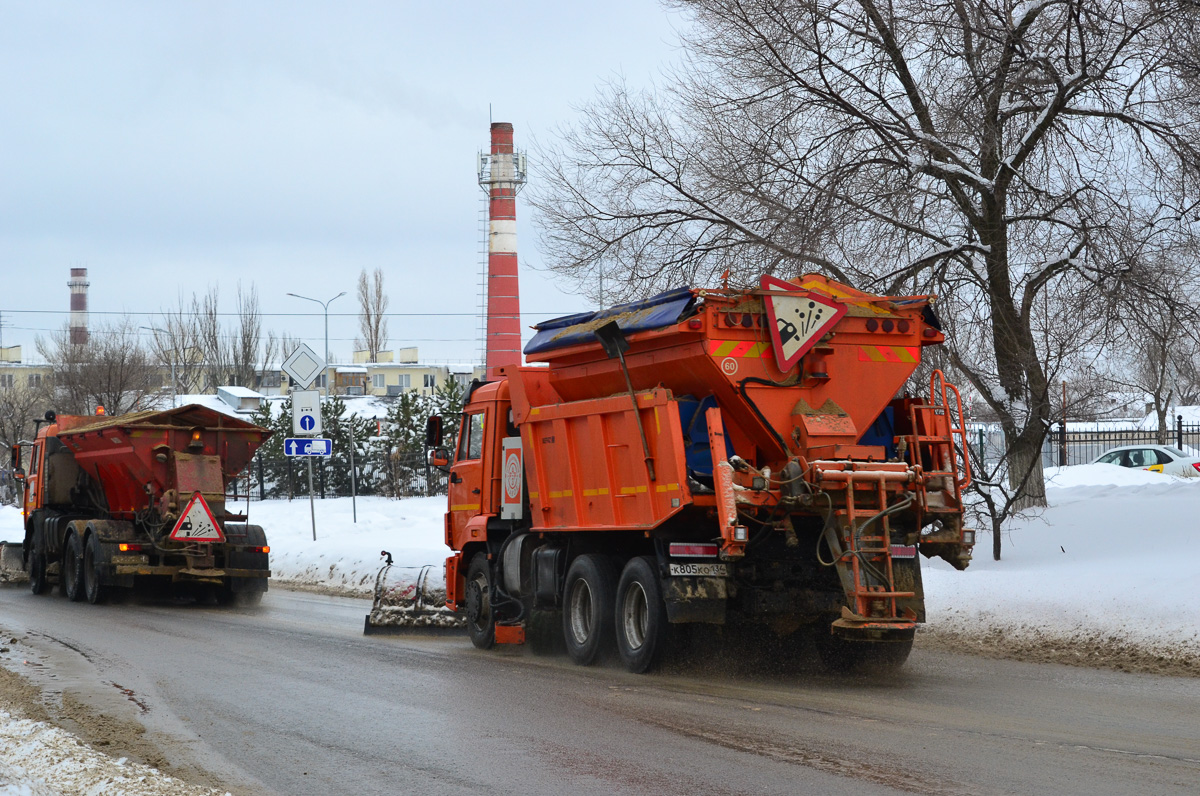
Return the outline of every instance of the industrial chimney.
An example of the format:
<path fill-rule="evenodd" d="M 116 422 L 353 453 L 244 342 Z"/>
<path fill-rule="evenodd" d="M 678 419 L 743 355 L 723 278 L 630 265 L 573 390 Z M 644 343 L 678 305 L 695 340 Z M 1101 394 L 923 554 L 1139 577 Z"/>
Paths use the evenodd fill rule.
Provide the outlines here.
<path fill-rule="evenodd" d="M 498 366 L 521 363 L 521 341 L 515 203 L 516 195 L 526 182 L 526 158 L 524 153 L 515 151 L 513 144 L 513 126 L 509 123 L 492 123 L 490 153 L 479 155 L 479 184 L 489 195 L 488 258 L 487 277 L 486 370 L 487 378 L 496 378 Z"/>
<path fill-rule="evenodd" d="M 69 338 L 71 343 L 81 345 L 89 341 L 87 295 L 89 285 L 86 268 L 70 268 L 71 279 L 68 283 L 70 290 L 70 325 Z"/>

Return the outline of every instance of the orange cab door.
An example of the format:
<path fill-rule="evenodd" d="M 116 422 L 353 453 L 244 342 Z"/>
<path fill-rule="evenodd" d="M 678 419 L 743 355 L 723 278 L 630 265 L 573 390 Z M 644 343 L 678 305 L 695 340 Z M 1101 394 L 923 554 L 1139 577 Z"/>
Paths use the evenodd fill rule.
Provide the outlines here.
<path fill-rule="evenodd" d="M 40 468 L 40 461 L 43 445 L 40 441 L 31 448 L 29 464 L 25 480 L 24 501 L 24 509 L 27 517 L 33 510 L 41 508 Z"/>
<path fill-rule="evenodd" d="M 449 482 L 449 503 L 451 522 L 451 546 L 459 550 L 465 541 L 464 528 L 470 519 L 480 513 L 482 505 L 483 477 L 483 458 L 487 411 L 482 408 L 463 415 L 454 463 L 451 468 Z"/>

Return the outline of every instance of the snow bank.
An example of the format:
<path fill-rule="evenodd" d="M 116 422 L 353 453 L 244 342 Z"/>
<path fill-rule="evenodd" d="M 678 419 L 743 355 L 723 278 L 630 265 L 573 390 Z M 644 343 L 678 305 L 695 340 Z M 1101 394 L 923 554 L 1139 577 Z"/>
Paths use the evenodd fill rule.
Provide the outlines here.
<path fill-rule="evenodd" d="M 966 572 L 957 572 L 939 560 L 925 562 L 924 577 L 930 631 L 946 631 L 964 636 L 1072 642 L 1088 647 L 1121 647 L 1161 658 L 1200 661 L 1200 551 L 1195 518 L 1200 517 L 1200 479 L 1183 479 L 1108 465 L 1081 465 L 1047 471 L 1048 507 L 1040 516 L 1012 520 L 1004 530 L 1002 561 L 992 560 L 989 535 L 982 534 L 972 564 Z"/>
<path fill-rule="evenodd" d="M 375 578 L 383 563 L 381 551 L 386 550 L 393 555 L 394 572 L 407 581 L 414 581 L 423 566 L 430 565 L 429 586 L 444 588 L 443 563 L 450 551 L 445 545 L 443 519 L 446 508 L 446 497 L 395 499 L 361 496 L 357 501 L 357 518 L 350 498 L 316 499 L 311 510 L 308 498 L 251 502 L 248 510 L 249 522 L 264 527 L 271 550 L 270 558 L 273 580 L 367 596 L 372 594 Z M 240 502 L 231 506 L 235 510 L 246 511 L 246 504 Z M 316 537 L 313 541 L 313 516 L 315 512 Z"/>
<path fill-rule="evenodd" d="M 1149 485 L 1153 486 L 1171 482 L 1187 482 L 1200 484 L 1200 478 L 1186 478 L 1135 468 L 1128 468 L 1110 464 L 1084 464 L 1072 466 L 1045 468 L 1045 481 L 1047 488 L 1096 487 L 1133 487 Z"/>
<path fill-rule="evenodd" d="M 220 791 L 190 785 L 148 766 L 110 757 L 89 748 L 69 733 L 39 722 L 16 718 L 0 709 L 0 796 L 200 796 L 219 796 Z"/>

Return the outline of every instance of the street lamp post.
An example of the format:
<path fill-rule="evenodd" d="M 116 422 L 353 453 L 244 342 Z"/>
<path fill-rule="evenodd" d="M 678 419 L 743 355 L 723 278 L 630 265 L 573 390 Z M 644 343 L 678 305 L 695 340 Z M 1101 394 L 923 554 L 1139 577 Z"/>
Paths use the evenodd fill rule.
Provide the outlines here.
<path fill-rule="evenodd" d="M 317 299 L 312 298 L 289 292 L 286 295 L 312 301 L 323 306 L 324 314 L 325 338 L 324 354 L 325 359 L 326 395 L 329 394 L 328 374 L 329 368 L 328 329 L 328 306 L 336 299 L 346 295 L 345 290 L 337 295 L 323 302 Z"/>
<path fill-rule="evenodd" d="M 172 409 L 176 408 L 177 402 L 177 394 L 176 363 L 176 354 L 174 346 L 172 344 L 171 360 L 172 396 Z M 143 327 L 141 329 L 150 331 L 157 333 L 170 334 L 164 330 L 156 327 Z"/>

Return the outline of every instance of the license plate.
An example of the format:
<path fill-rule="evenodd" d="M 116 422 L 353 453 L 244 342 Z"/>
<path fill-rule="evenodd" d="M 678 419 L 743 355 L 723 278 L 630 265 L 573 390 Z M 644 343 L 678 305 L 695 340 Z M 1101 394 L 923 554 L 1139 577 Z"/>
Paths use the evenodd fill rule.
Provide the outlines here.
<path fill-rule="evenodd" d="M 675 576 L 729 577 L 728 568 L 725 563 L 669 563 L 669 569 L 670 575 Z"/>

